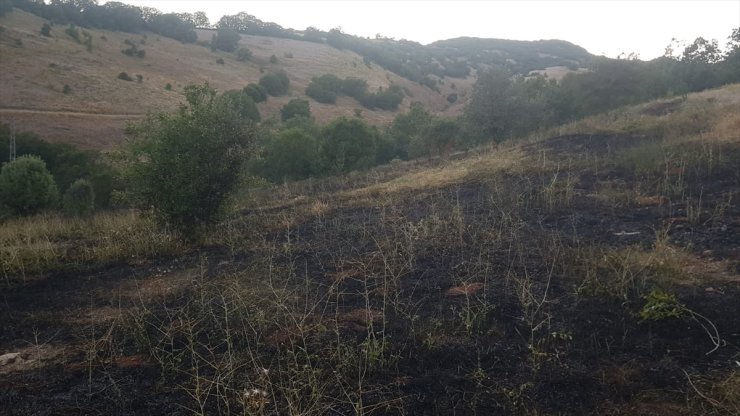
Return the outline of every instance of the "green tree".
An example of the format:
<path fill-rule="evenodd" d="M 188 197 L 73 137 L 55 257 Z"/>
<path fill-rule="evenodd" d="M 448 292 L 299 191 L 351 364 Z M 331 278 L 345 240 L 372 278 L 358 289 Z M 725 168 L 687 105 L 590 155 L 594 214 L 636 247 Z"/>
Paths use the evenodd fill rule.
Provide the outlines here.
<path fill-rule="evenodd" d="M 251 50 L 245 47 L 243 47 L 238 49 L 236 53 L 238 61 L 243 62 L 249 61 L 252 58 L 253 54 Z"/>
<path fill-rule="evenodd" d="M 219 28 L 216 34 L 214 34 L 211 47 L 215 50 L 220 50 L 228 52 L 232 52 L 236 50 L 240 37 L 239 33 L 235 30 L 228 28 Z"/>
<path fill-rule="evenodd" d="M 63 210 L 69 215 L 81 217 L 90 215 L 94 211 L 95 203 L 95 195 L 93 186 L 87 179 L 78 179 L 73 183 L 65 193 L 63 199 Z"/>
<path fill-rule="evenodd" d="M 435 116 L 424 109 L 423 105 L 419 102 L 415 102 L 411 104 L 410 111 L 396 116 L 390 126 L 387 134 L 395 144 L 396 148 L 396 152 L 399 157 L 405 160 L 409 159 L 409 148 L 411 143 L 418 143 L 420 139 L 425 133 L 427 129 L 435 120 Z"/>
<path fill-rule="evenodd" d="M 255 103 L 263 102 L 267 100 L 267 93 L 265 89 L 260 84 L 251 83 L 246 86 L 243 90 L 246 94 L 252 98 Z"/>
<path fill-rule="evenodd" d="M 54 179 L 48 170 L 45 163 L 38 157 L 26 155 L 4 164 L 0 172 L 0 200 L 16 214 L 27 215 L 36 213 L 43 209 L 51 207 L 58 198 L 58 191 Z"/>
<path fill-rule="evenodd" d="M 342 88 L 342 80 L 332 74 L 326 74 L 319 77 L 314 77 L 308 86 L 305 91 L 306 95 L 321 103 L 330 104 L 334 104 Z"/>
<path fill-rule="evenodd" d="M 240 116 L 233 104 L 207 85 L 185 87 L 186 103 L 175 114 L 158 114 L 149 116 L 142 122 L 129 129 L 130 138 L 122 153 L 124 183 L 129 184 L 128 199 L 137 207 L 152 212 L 160 222 L 177 227 L 187 235 L 192 235 L 197 225 L 213 222 L 238 181 L 242 165 L 250 154 L 250 149 L 254 141 L 252 123 Z"/>
<path fill-rule="evenodd" d="M 258 123 L 261 119 L 259 111 L 253 99 L 242 90 L 231 90 L 223 93 L 223 98 L 230 102 L 236 112 L 243 118 L 251 120 Z"/>
<path fill-rule="evenodd" d="M 266 146 L 261 169 L 261 174 L 272 180 L 293 179 L 306 178 L 319 172 L 320 164 L 319 144 L 316 138 L 301 128 L 292 128 L 282 132 Z"/>
<path fill-rule="evenodd" d="M 47 22 L 45 22 L 42 26 L 41 30 L 41 34 L 46 37 L 51 37 L 51 29 L 52 29 L 51 25 Z"/>
<path fill-rule="evenodd" d="M 284 71 L 279 71 L 279 72 L 267 74 L 260 78 L 259 83 L 270 96 L 279 96 L 287 94 L 290 82 L 286 72 Z"/>
<path fill-rule="evenodd" d="M 291 99 L 287 104 L 282 107 L 281 112 L 281 117 L 284 122 L 296 117 L 300 117 L 311 118 L 310 106 L 308 101 L 303 99 Z"/>
<path fill-rule="evenodd" d="M 322 132 L 323 139 L 322 148 L 322 155 L 328 171 L 332 173 L 347 172 L 351 170 L 365 169 L 374 165 L 376 159 L 377 133 L 361 120 L 356 118 L 338 118 L 325 127 Z"/>

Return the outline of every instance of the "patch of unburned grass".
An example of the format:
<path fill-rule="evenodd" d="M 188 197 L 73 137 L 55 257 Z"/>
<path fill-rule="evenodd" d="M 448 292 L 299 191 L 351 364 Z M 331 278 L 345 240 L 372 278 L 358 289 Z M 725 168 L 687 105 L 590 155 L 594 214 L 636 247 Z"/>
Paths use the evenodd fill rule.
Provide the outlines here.
<path fill-rule="evenodd" d="M 521 167 L 520 163 L 525 159 L 520 147 L 500 147 L 502 148 L 489 150 L 473 156 L 459 160 L 450 161 L 437 168 L 429 168 L 412 171 L 388 181 L 338 193 L 336 197 L 346 200 L 352 200 L 361 204 L 365 201 L 376 203 L 375 199 L 381 196 L 396 196 L 406 193 L 422 192 L 441 188 L 465 182 L 484 182 L 497 174 L 513 170 Z"/>
<path fill-rule="evenodd" d="M 184 249 L 177 235 L 156 225 L 152 222 L 132 211 L 99 213 L 88 219 L 72 218 L 56 214 L 44 214 L 32 217 L 14 219 L 5 222 L 0 230 L 0 270 L 6 279 L 60 269 L 68 269 L 83 265 L 99 264 L 136 258 L 149 258 L 174 253 Z"/>

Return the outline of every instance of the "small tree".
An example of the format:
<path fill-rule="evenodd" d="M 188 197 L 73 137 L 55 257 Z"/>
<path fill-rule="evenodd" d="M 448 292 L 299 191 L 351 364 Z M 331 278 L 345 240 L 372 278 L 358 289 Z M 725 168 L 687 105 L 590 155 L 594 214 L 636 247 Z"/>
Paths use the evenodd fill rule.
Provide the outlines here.
<path fill-rule="evenodd" d="M 16 214 L 25 215 L 37 213 L 41 210 L 52 206 L 58 200 L 58 191 L 52 176 L 49 172 L 44 161 L 34 156 L 26 155 L 5 164 L 0 171 L 0 200 Z"/>
<path fill-rule="evenodd" d="M 238 61 L 243 62 L 249 61 L 252 57 L 253 55 L 251 50 L 245 47 L 243 47 L 238 49 L 236 53 L 237 59 Z"/>
<path fill-rule="evenodd" d="M 273 180 L 305 178 L 317 173 L 319 168 L 319 144 L 315 137 L 300 128 L 293 128 L 284 131 L 277 137 L 266 145 L 264 158 L 262 164 L 261 174 Z"/>
<path fill-rule="evenodd" d="M 214 36 L 212 40 L 212 49 L 216 50 L 220 50 L 228 52 L 232 52 L 236 50 L 240 37 L 239 33 L 235 30 L 228 28 L 219 28 Z"/>
<path fill-rule="evenodd" d="M 51 25 L 47 22 L 46 22 L 42 25 L 41 30 L 41 34 L 46 37 L 51 37 L 51 29 L 52 29 Z"/>
<path fill-rule="evenodd" d="M 94 210 L 95 195 L 93 186 L 87 179 L 77 179 L 64 194 L 63 201 L 63 210 L 69 215 L 81 217 L 90 215 Z"/>
<path fill-rule="evenodd" d="M 265 89 L 260 85 L 253 83 L 249 83 L 243 90 L 246 94 L 252 98 L 255 103 L 263 102 L 267 100 L 267 93 Z"/>
<path fill-rule="evenodd" d="M 149 211 L 162 223 L 177 227 L 187 235 L 193 235 L 197 225 L 213 222 L 238 181 L 242 165 L 246 160 L 254 140 L 251 123 L 240 116 L 231 102 L 206 84 L 201 86 L 189 86 L 185 88 L 187 104 L 182 106 L 176 113 L 151 115 L 144 121 L 128 130 L 130 137 L 122 153 L 124 183 L 129 184 L 128 199 L 137 207 Z"/>
<path fill-rule="evenodd" d="M 287 121 L 295 117 L 301 117 L 310 118 L 311 115 L 310 110 L 310 106 L 308 101 L 303 99 L 291 99 L 286 105 L 282 107 L 281 112 L 281 117 L 283 121 Z"/>
<path fill-rule="evenodd" d="M 367 168 L 375 164 L 377 141 L 376 133 L 366 124 L 361 120 L 357 118 L 350 119 L 346 118 L 340 118 L 335 120 L 323 129 L 322 134 L 324 139 L 322 149 L 323 158 L 327 165 L 328 171 L 334 173 L 346 172 L 352 170 Z"/>
<path fill-rule="evenodd" d="M 285 95 L 288 91 L 290 81 L 287 75 L 283 70 L 278 72 L 264 75 L 260 80 L 259 83 L 266 91 L 269 95 L 276 96 Z"/>
<path fill-rule="evenodd" d="M 230 102 L 236 112 L 243 118 L 251 120 L 255 122 L 259 122 L 261 118 L 257 107 L 253 99 L 242 90 L 231 90 L 223 93 L 223 98 Z"/>

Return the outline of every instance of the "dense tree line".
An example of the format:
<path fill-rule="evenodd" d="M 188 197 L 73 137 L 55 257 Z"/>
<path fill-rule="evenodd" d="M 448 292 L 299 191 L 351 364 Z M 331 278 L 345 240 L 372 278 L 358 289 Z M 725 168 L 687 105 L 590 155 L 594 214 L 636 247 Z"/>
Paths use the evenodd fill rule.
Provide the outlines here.
<path fill-rule="evenodd" d="M 727 52 L 720 52 L 715 41 L 709 42 L 700 37 L 677 53 L 669 48 L 666 56 L 646 62 L 635 59 L 623 59 L 593 58 L 588 65 L 588 72 L 567 74 L 560 83 L 538 76 L 527 77 L 515 74 L 505 68 L 496 67 L 480 73 L 465 113 L 467 123 L 477 134 L 480 140 L 503 140 L 521 135 L 540 128 L 554 125 L 624 106 L 662 97 L 681 95 L 734 82 L 740 82 L 740 33 L 737 29 L 732 32 Z"/>
<path fill-rule="evenodd" d="M 80 26 L 135 33 L 146 30 L 185 42 L 194 42 L 198 39 L 194 28 L 202 26 L 210 26 L 204 12 L 197 12 L 193 14 L 181 13 L 177 14 L 173 13 L 164 14 L 154 8 L 133 6 L 119 2 L 108 2 L 100 6 L 96 0 L 55 0 L 48 4 L 42 2 L 30 0 L 9 0 L 13 6 L 29 12 L 59 24 L 74 24 Z"/>

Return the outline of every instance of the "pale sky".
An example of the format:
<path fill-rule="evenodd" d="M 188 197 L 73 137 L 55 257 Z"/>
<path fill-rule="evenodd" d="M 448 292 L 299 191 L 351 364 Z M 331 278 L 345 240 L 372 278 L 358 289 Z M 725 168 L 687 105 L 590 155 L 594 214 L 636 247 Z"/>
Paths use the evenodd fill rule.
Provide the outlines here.
<path fill-rule="evenodd" d="M 337 0 L 332 1 L 288 0 L 259 1 L 187 0 L 120 0 L 133 5 L 156 7 L 164 12 L 186 12 L 205 11 L 213 24 L 223 15 L 244 11 L 264 21 L 275 22 L 284 27 L 302 30 L 311 25 L 326 31 L 339 25 L 346 34 L 374 37 L 377 33 L 398 39 L 404 38 L 426 44 L 438 40 L 464 36 L 525 40 L 556 39 L 566 40 L 581 46 L 594 54 L 615 57 L 621 53 L 638 52 L 641 59 L 648 60 L 662 55 L 673 37 L 690 42 L 700 36 L 709 39 L 717 39 L 723 48 L 733 28 L 740 27 L 740 0 L 708 1 L 598 1 L 440 1 L 419 0 L 413 1 L 381 1 Z"/>

